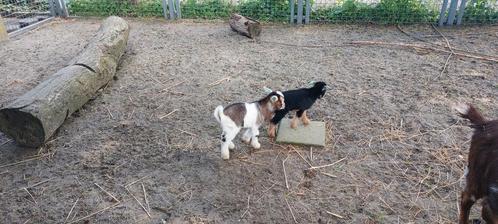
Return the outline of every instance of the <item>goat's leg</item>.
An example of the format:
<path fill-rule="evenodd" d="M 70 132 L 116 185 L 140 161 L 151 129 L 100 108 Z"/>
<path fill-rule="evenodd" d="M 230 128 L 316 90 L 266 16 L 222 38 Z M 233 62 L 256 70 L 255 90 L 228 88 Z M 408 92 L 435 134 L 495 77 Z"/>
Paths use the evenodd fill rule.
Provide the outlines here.
<path fill-rule="evenodd" d="M 232 144 L 234 146 L 232 141 L 240 130 L 239 128 L 232 128 L 230 129 L 224 130 L 224 131 L 222 135 L 221 154 L 222 159 L 228 160 L 229 158 L 229 149 Z"/>
<path fill-rule="evenodd" d="M 280 110 L 276 111 L 274 116 L 270 122 L 270 125 L 268 129 L 268 134 L 270 138 L 274 138 L 276 135 L 276 126 L 285 116 L 288 112 L 288 110 L 287 110 L 283 109 L 285 110 Z"/>
<path fill-rule="evenodd" d="M 309 118 L 307 116 L 307 111 L 305 110 L 300 110 L 297 112 L 297 116 L 301 119 L 302 122 L 305 126 L 309 124 L 310 122 Z"/>
<path fill-rule="evenodd" d="M 494 214 L 488 202 L 489 198 L 487 198 L 483 200 L 482 205 L 482 211 L 481 215 L 484 221 L 489 224 L 498 224 L 498 216 Z"/>
<path fill-rule="evenodd" d="M 274 123 L 272 122 L 271 121 L 268 129 L 268 134 L 270 138 L 275 138 L 276 134 L 276 124 L 272 124 Z"/>
<path fill-rule="evenodd" d="M 462 192 L 461 197 L 460 207 L 459 224 L 467 224 L 468 222 L 470 211 L 470 210 L 472 206 L 475 202 L 475 199 L 473 199 L 470 193 L 466 190 Z"/>
<path fill-rule="evenodd" d="M 245 129 L 245 130 L 241 138 L 243 142 L 247 143 L 248 144 L 250 143 L 252 135 L 251 129 L 249 128 Z"/>
<path fill-rule="evenodd" d="M 252 137 L 251 138 L 251 146 L 255 149 L 259 149 L 261 146 L 258 140 L 259 132 L 259 127 L 253 127 L 255 128 L 251 128 Z"/>
<path fill-rule="evenodd" d="M 296 129 L 298 125 L 298 118 L 297 114 L 295 115 L 294 115 L 291 121 L 291 128 Z"/>

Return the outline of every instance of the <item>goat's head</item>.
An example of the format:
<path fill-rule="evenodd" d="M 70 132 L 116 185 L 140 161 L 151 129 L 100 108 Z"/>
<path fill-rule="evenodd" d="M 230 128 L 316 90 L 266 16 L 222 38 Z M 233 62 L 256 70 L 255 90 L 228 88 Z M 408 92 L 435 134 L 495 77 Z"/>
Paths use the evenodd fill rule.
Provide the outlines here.
<path fill-rule="evenodd" d="M 314 91 L 318 96 L 318 98 L 322 98 L 325 94 L 326 92 L 327 86 L 325 82 L 320 81 L 318 82 L 314 82 L 312 89 L 314 90 Z"/>
<path fill-rule="evenodd" d="M 266 100 L 271 111 L 281 110 L 285 108 L 285 104 L 284 95 L 279 91 L 273 91 L 265 97 Z"/>

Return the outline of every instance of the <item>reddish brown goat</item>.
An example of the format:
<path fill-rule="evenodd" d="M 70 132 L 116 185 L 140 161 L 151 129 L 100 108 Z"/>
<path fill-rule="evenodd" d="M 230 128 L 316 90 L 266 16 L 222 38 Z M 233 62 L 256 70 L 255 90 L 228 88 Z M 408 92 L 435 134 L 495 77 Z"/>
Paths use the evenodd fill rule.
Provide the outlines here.
<path fill-rule="evenodd" d="M 473 105 L 464 104 L 460 104 L 455 106 L 460 116 L 469 120 L 474 131 L 471 141 L 470 151 L 469 152 L 466 179 L 466 184 L 465 188 L 461 194 L 459 224 L 468 224 L 470 209 L 477 200 L 482 198 L 482 218 L 488 223 L 498 224 L 498 120 L 487 121 Z"/>

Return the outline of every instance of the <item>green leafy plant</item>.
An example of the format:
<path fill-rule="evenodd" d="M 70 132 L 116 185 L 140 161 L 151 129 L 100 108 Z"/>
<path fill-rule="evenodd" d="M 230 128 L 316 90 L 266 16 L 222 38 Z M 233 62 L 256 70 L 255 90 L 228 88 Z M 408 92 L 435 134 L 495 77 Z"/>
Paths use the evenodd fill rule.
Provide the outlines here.
<path fill-rule="evenodd" d="M 374 8 L 375 14 L 375 20 L 381 23 L 388 24 L 418 23 L 423 23 L 434 22 L 437 17 L 437 12 L 431 12 L 426 6 L 422 4 L 420 0 L 383 0 Z"/>
<path fill-rule="evenodd" d="M 464 22 L 469 23 L 494 23 L 498 22 L 498 11 L 492 7 L 490 6 L 495 4 L 496 2 L 497 1 L 481 0 L 477 0 L 474 5 L 471 3 L 466 7 L 463 19 Z"/>
<path fill-rule="evenodd" d="M 126 16 L 162 16 L 162 7 L 160 1 L 150 0 L 141 1 L 136 4 L 134 4 L 128 1 L 116 0 L 73 0 L 69 2 L 68 7 L 70 14 L 74 15 L 89 16 L 107 16 L 111 15 Z"/>
<path fill-rule="evenodd" d="M 224 18 L 228 17 L 233 10 L 234 7 L 230 4 L 224 1 L 220 0 L 207 0 L 203 1 L 193 0 L 188 0 L 181 4 L 182 17 L 187 18 L 198 18 L 209 19 Z"/>
<path fill-rule="evenodd" d="M 367 4 L 360 0 L 338 0 L 337 5 L 330 7 L 318 7 L 314 6 L 311 15 L 311 21 L 324 22 L 349 23 L 403 24 L 410 23 L 435 23 L 438 17 L 439 8 L 432 5 L 431 0 L 426 1 L 418 0 L 382 0 L 375 4 Z M 231 13 L 237 12 L 249 17 L 263 21 L 288 21 L 290 14 L 290 7 L 289 0 L 243 0 L 236 5 L 232 4 L 226 0 L 181 0 L 182 18 L 221 19 L 227 19 Z M 72 15 L 101 16 L 115 15 L 124 16 L 163 16 L 161 0 L 70 0 L 68 9 Z M 498 22 L 498 11 L 493 7 L 497 0 L 476 0 L 476 2 L 468 4 L 464 16 L 464 23 L 493 23 Z M 10 5 L 0 5 L 3 11 L 12 10 Z M 297 13 L 297 0 L 295 0 L 295 10 Z"/>
<path fill-rule="evenodd" d="M 256 19 L 264 21 L 285 21 L 289 18 L 290 14 L 289 0 L 248 0 L 240 3 L 237 8 L 237 11 L 246 16 Z"/>
<path fill-rule="evenodd" d="M 359 2 L 355 0 L 345 0 L 341 5 L 327 8 L 322 8 L 315 11 L 317 12 L 312 13 L 312 20 L 321 21 L 339 22 L 343 22 L 347 23 L 350 22 L 354 23 L 359 22 L 371 22 L 373 15 L 372 16 L 373 11 L 372 7 L 367 4 Z"/>

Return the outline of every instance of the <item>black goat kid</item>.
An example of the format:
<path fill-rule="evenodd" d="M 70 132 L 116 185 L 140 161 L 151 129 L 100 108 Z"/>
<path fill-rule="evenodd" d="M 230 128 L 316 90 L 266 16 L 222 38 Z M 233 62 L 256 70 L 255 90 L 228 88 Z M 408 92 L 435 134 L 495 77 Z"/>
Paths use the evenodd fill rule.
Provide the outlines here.
<path fill-rule="evenodd" d="M 268 135 L 272 138 L 274 138 L 276 134 L 276 126 L 285 116 L 289 111 L 297 111 L 296 114 L 298 116 L 294 116 L 291 123 L 291 128 L 297 128 L 297 117 L 302 121 L 304 125 L 308 125 L 310 122 L 306 114 L 306 110 L 307 110 L 314 104 L 316 100 L 321 98 L 324 96 L 327 87 L 325 82 L 317 82 L 310 88 L 304 88 L 292 90 L 287 91 L 283 92 L 286 107 L 285 109 L 276 111 L 275 115 L 270 122 L 270 126 L 268 130 Z"/>

